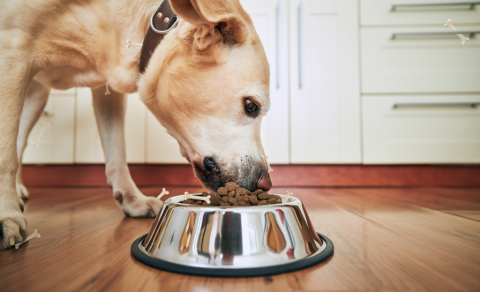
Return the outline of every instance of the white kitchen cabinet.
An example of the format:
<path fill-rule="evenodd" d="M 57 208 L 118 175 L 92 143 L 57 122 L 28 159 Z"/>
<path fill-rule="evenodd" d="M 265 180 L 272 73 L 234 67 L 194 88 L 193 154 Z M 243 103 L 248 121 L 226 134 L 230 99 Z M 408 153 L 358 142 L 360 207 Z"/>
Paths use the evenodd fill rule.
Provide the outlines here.
<path fill-rule="evenodd" d="M 379 25 L 383 26 L 400 25 L 425 25 L 430 24 L 440 26 L 447 22 L 448 19 L 452 19 L 454 24 L 467 24 L 480 23 L 480 5 L 466 5 L 466 3 L 478 3 L 478 1 L 458 0 L 423 0 L 419 1 L 411 0 L 360 0 L 361 5 L 360 9 L 361 13 L 361 26 L 375 26 Z"/>
<path fill-rule="evenodd" d="M 264 47 L 270 66 L 270 91 L 271 109 L 262 121 L 261 138 L 266 154 L 272 164 L 301 163 L 361 163 L 360 128 L 358 9 L 356 1 L 340 0 L 240 0 L 244 8 L 249 13 Z M 126 129 L 127 161 L 137 163 L 188 163 L 180 154 L 178 143 L 166 131 L 141 102 L 137 94 L 128 97 Z M 74 141 L 69 151 L 73 151 L 73 163 L 104 163 L 104 157 L 93 111 L 90 88 L 79 88 L 74 103 L 75 113 L 69 115 L 74 122 Z"/>
<path fill-rule="evenodd" d="M 105 160 L 100 138 L 97 128 L 92 102 L 91 90 L 88 88 L 78 88 L 77 91 L 78 96 L 76 104 L 76 125 L 75 158 L 75 162 L 80 163 L 104 163 Z M 141 100 L 138 94 L 132 94 L 127 96 L 127 106 L 125 128 L 125 133 L 127 156 L 127 162 L 132 163 L 145 163 L 146 117 L 147 109 Z"/>
<path fill-rule="evenodd" d="M 462 47 L 461 40 L 455 34 L 447 36 L 436 35 L 434 33 L 451 32 L 451 30 L 440 25 L 439 27 L 405 27 L 395 28 L 385 27 L 377 28 L 369 27 L 361 29 L 362 81 L 362 93 L 430 93 L 453 92 L 480 92 L 480 39 L 475 36 Z M 460 30 L 480 32 L 480 26 L 456 26 Z"/>
<path fill-rule="evenodd" d="M 363 96 L 364 154 L 364 162 L 368 164 L 403 163 L 411 164 L 422 163 L 480 163 L 480 94 L 466 94 L 464 95 L 381 95 Z"/>
<path fill-rule="evenodd" d="M 29 135 L 28 142 L 23 158 L 23 163 L 28 164 L 59 163 L 73 163 L 74 159 L 74 123 L 75 101 L 75 89 L 64 91 L 52 90 L 50 94 L 49 99 L 43 113 Z M 30 143 L 35 143 L 43 127 L 42 121 L 49 124 L 42 134 L 37 147 Z"/>
<path fill-rule="evenodd" d="M 188 162 L 180 153 L 180 149 L 177 141 L 171 136 L 167 132 L 167 131 L 150 111 L 148 111 L 147 116 L 147 123 L 146 162 L 149 163 L 183 164 L 188 164 Z"/>
<path fill-rule="evenodd" d="M 360 128 L 360 108 L 358 26 L 358 12 L 357 1 L 339 0 L 326 1 L 312 0 L 291 0 L 289 12 L 290 42 L 290 81 L 291 159 L 292 163 L 361 163 Z"/>
<path fill-rule="evenodd" d="M 288 33 L 289 29 L 288 24 L 288 10 L 287 0 L 266 0 L 262 1 L 254 0 L 240 0 L 241 3 L 246 12 L 250 15 L 265 50 L 270 67 L 270 98 L 271 106 L 269 111 L 262 121 L 261 136 L 263 146 L 270 163 L 274 164 L 279 163 L 289 163 L 289 137 L 289 74 L 288 51 L 289 38 Z"/>
<path fill-rule="evenodd" d="M 126 141 L 127 163 L 146 163 L 146 128 L 147 114 L 148 110 L 141 99 L 139 93 L 128 95 L 127 102 L 126 120 L 125 133 Z"/>
<path fill-rule="evenodd" d="M 100 137 L 98 133 L 92 102 L 92 96 L 90 88 L 77 88 L 76 113 L 75 133 L 76 137 L 75 146 L 75 162 L 80 163 L 105 163 Z"/>
<path fill-rule="evenodd" d="M 450 18 L 459 32 L 480 32 L 480 12 L 479 5 L 463 5 L 469 1 L 449 0 L 427 0 L 420 2 L 405 0 L 361 0 L 361 48 L 363 143 L 363 162 L 370 164 L 480 163 L 480 88 L 480 56 L 478 35 L 473 37 L 462 46 L 461 41 L 455 34 L 445 35 L 453 32 L 443 25 Z M 423 4 L 443 4 L 429 6 Z M 400 5 L 393 9 L 391 5 Z M 448 5 L 454 3 L 462 5 Z"/>

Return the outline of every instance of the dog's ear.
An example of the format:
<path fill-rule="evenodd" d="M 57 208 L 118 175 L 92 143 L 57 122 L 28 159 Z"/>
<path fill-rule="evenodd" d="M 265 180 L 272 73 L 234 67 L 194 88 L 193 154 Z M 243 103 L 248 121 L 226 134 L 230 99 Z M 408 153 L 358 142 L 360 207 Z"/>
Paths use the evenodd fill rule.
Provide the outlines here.
<path fill-rule="evenodd" d="M 173 9 L 178 16 L 197 27 L 193 41 L 198 50 L 203 50 L 220 41 L 226 44 L 232 45 L 244 42 L 248 36 L 248 31 L 243 16 L 245 14 L 238 0 L 170 0 Z"/>

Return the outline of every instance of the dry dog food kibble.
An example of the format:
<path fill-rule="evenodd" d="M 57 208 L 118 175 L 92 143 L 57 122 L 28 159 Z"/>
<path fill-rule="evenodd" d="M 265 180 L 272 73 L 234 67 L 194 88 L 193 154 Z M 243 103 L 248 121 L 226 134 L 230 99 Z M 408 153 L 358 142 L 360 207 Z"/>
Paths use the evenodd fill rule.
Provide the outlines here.
<path fill-rule="evenodd" d="M 244 188 L 239 187 L 235 182 L 230 182 L 219 188 L 216 193 L 211 193 L 203 192 L 202 197 L 212 196 L 210 198 L 211 204 L 200 200 L 190 199 L 181 201 L 181 203 L 189 204 L 219 206 L 245 206 L 266 205 L 282 203 L 281 197 L 268 193 L 261 189 L 251 192 Z"/>

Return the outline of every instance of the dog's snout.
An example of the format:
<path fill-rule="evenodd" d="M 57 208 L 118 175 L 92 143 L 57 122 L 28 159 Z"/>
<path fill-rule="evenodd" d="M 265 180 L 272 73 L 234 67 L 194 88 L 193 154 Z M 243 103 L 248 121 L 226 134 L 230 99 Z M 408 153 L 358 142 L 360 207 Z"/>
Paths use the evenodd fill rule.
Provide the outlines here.
<path fill-rule="evenodd" d="M 235 182 L 240 186 L 250 191 L 254 191 L 258 189 L 262 189 L 266 191 L 270 190 L 272 186 L 272 182 L 269 174 L 264 166 L 261 162 L 255 163 L 254 161 L 244 164 L 235 164 L 225 167 L 225 162 L 213 156 L 204 156 L 203 161 L 201 160 L 193 164 L 196 176 L 201 180 L 205 187 L 211 190 L 216 191 L 219 187 L 224 186 L 226 182 Z"/>
<path fill-rule="evenodd" d="M 214 157 L 204 157 L 202 162 L 201 160 L 193 163 L 194 171 L 195 169 L 195 174 L 202 182 L 205 187 L 215 192 L 219 187 L 224 186 L 224 181 L 222 177 L 222 172 Z"/>
<path fill-rule="evenodd" d="M 257 182 L 257 188 L 259 189 L 263 189 L 264 191 L 268 191 L 271 189 L 272 185 L 271 177 L 270 176 L 268 172 L 262 172 L 262 173 Z"/>
<path fill-rule="evenodd" d="M 205 157 L 203 162 L 205 170 L 206 170 L 211 173 L 216 173 L 220 172 L 218 165 L 213 157 Z"/>

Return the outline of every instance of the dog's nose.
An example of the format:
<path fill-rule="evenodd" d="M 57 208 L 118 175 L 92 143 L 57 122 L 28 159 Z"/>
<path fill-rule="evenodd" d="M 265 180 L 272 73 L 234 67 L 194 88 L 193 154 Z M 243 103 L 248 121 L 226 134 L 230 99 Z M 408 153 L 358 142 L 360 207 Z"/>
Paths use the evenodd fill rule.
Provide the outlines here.
<path fill-rule="evenodd" d="M 205 157 L 203 162 L 205 170 L 206 170 L 211 173 L 216 173 L 220 172 L 218 165 L 213 157 Z"/>
<path fill-rule="evenodd" d="M 262 189 L 266 191 L 270 190 L 272 186 L 272 182 L 270 176 L 268 172 L 263 172 L 258 181 L 257 182 L 257 187 L 258 189 Z"/>

